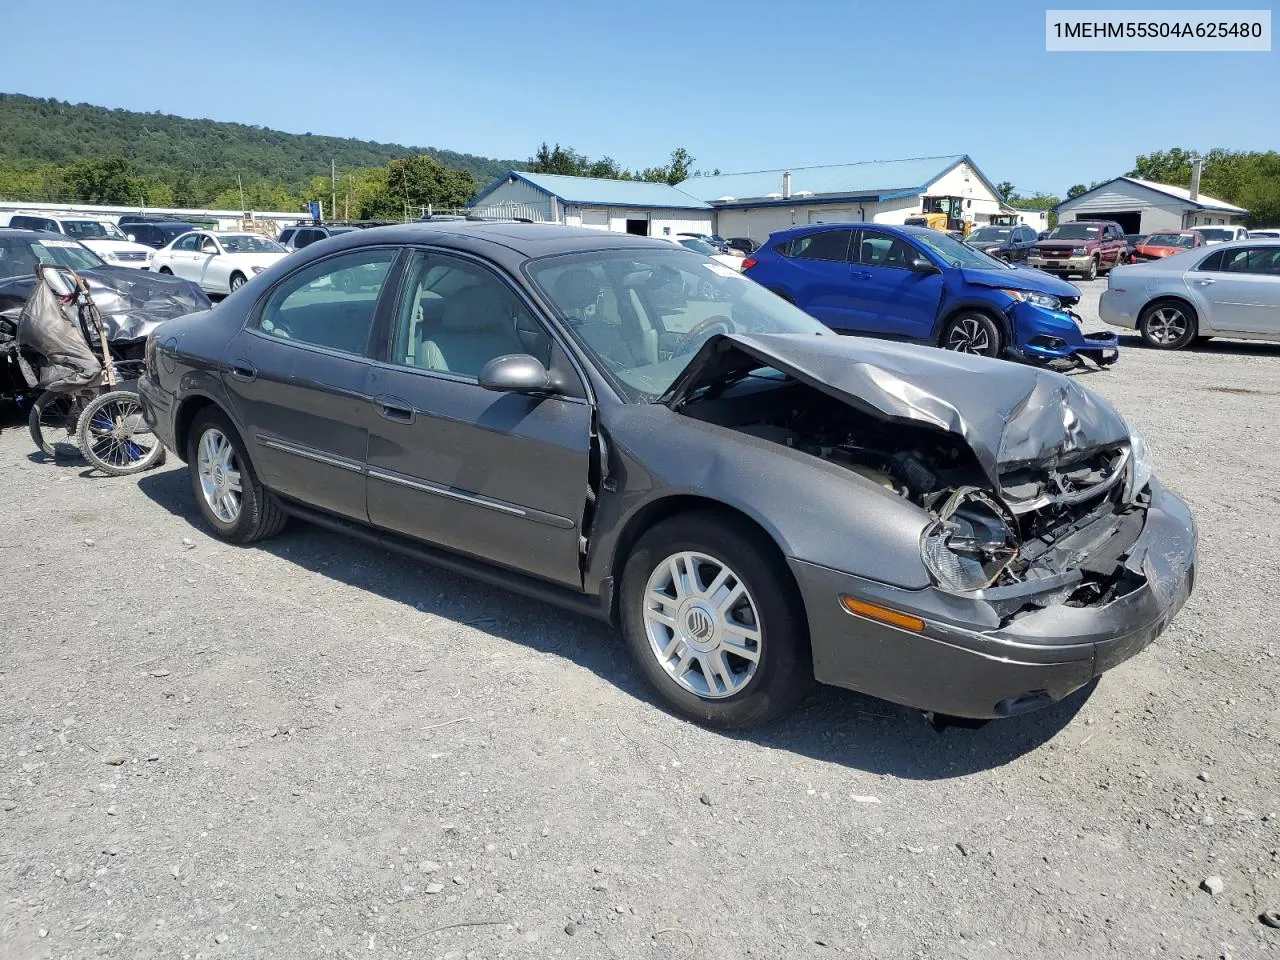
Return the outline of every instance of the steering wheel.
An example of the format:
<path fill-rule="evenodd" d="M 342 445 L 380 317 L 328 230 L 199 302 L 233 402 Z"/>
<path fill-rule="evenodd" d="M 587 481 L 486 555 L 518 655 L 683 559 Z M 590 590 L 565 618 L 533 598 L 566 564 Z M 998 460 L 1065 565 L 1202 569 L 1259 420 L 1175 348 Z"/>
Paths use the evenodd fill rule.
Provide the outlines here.
<path fill-rule="evenodd" d="M 728 317 L 723 315 L 713 315 L 702 320 L 682 336 L 675 346 L 672 355 L 679 355 L 689 351 L 691 347 L 700 341 L 704 334 L 716 327 L 721 329 L 714 331 L 726 334 L 732 333 L 734 328 L 732 320 Z"/>

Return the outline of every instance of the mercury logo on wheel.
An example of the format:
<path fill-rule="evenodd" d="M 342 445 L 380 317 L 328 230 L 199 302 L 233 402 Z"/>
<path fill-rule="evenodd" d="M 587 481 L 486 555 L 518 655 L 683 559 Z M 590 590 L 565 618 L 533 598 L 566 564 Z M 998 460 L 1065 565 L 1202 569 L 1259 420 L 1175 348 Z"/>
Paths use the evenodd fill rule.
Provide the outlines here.
<path fill-rule="evenodd" d="M 714 624 L 709 614 L 700 608 L 695 608 L 686 616 L 686 628 L 693 639 L 702 642 L 710 638 L 714 630 Z"/>

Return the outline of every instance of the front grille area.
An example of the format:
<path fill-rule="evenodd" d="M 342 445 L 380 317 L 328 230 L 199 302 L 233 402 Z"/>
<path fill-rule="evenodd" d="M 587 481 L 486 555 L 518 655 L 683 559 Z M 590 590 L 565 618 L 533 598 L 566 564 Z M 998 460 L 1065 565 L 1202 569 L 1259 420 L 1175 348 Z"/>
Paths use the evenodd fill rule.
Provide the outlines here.
<path fill-rule="evenodd" d="M 147 254 L 143 252 L 137 252 L 130 251 L 126 252 L 119 252 L 114 255 L 118 260 L 126 262 L 139 262 L 147 260 Z"/>

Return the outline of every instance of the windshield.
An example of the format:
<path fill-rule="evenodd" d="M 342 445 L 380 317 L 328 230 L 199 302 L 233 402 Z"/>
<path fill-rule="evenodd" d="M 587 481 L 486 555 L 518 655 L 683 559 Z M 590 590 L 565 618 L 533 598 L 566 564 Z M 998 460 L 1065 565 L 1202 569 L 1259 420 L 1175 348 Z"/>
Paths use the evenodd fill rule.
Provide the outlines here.
<path fill-rule="evenodd" d="M 128 238 L 113 223 L 101 221 L 77 220 L 62 221 L 66 234 L 79 240 L 92 239 L 105 239 L 123 241 L 127 242 Z"/>
<path fill-rule="evenodd" d="M 285 252 L 284 248 L 275 241 L 256 235 L 220 235 L 218 239 L 227 253 L 268 253 Z"/>
<path fill-rule="evenodd" d="M 36 264 L 56 264 L 81 270 L 104 266 L 104 262 L 89 250 L 76 241 L 55 239 L 30 240 L 22 238 L 6 237 L 0 239 L 0 277 L 10 277 L 27 274 L 34 275 Z"/>
<path fill-rule="evenodd" d="M 597 251 L 532 260 L 527 269 L 532 280 L 555 305 L 575 339 L 613 379 L 623 396 L 631 402 L 651 402 L 666 391 L 679 375 L 700 346 L 716 333 L 780 333 L 827 335 L 832 331 L 778 296 L 733 269 L 698 255 L 673 248 L 669 250 L 633 249 Z"/>
<path fill-rule="evenodd" d="M 1050 232 L 1047 239 L 1053 240 L 1058 239 L 1072 240 L 1085 239 L 1098 239 L 1100 232 L 1100 227 L 1074 223 L 1059 226 Z"/>
<path fill-rule="evenodd" d="M 1206 241 L 1227 241 L 1235 239 L 1235 230 L 1221 229 L 1197 228 Z"/>
<path fill-rule="evenodd" d="M 974 231 L 970 234 L 968 239 L 972 241 L 1001 241 L 1006 239 L 1012 234 L 1012 229 L 1007 227 L 985 227 Z"/>
<path fill-rule="evenodd" d="M 704 240 L 696 238 L 680 238 L 679 243 L 683 246 L 705 256 L 712 256 L 720 252 L 716 247 Z"/>
<path fill-rule="evenodd" d="M 964 242 L 959 241 L 948 235 L 934 231 L 909 234 L 911 239 L 923 246 L 954 268 L 969 268 L 987 270 L 1009 270 L 1010 266 L 983 253 Z"/>
<path fill-rule="evenodd" d="M 1159 247 L 1181 247 L 1188 248 L 1192 246 L 1193 238 L 1186 234 L 1155 234 L 1150 236 L 1144 241 L 1144 245 Z"/>

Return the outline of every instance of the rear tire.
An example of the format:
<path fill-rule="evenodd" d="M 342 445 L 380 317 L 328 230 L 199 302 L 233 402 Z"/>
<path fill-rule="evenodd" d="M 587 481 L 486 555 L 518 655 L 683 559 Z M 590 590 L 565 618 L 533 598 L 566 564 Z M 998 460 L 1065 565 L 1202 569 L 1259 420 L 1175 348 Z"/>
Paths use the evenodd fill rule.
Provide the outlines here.
<path fill-rule="evenodd" d="M 278 499 L 262 485 L 247 454 L 244 442 L 228 418 L 220 410 L 210 407 L 197 414 L 188 435 L 186 458 L 195 498 L 205 520 L 219 538 L 233 543 L 246 544 L 273 536 L 283 528 L 287 521 Z"/>
<path fill-rule="evenodd" d="M 36 447 L 47 456 L 55 459 L 79 456 L 81 452 L 78 446 L 78 429 L 80 414 L 85 407 L 80 398 L 72 394 L 44 391 L 35 400 L 29 412 L 28 423 L 30 436 Z"/>
<path fill-rule="evenodd" d="M 170 268 L 162 266 L 159 270 L 159 274 L 170 276 L 173 276 L 172 270 Z"/>
<path fill-rule="evenodd" d="M 1140 335 L 1146 344 L 1156 349 L 1173 350 L 1183 349 L 1193 342 L 1197 335 L 1198 321 L 1194 311 L 1189 305 L 1179 301 L 1164 300 L 1150 304 L 1142 311 L 1138 324 Z"/>
<path fill-rule="evenodd" d="M 939 343 L 940 347 L 951 351 L 997 358 L 1001 356 L 1004 348 L 1002 333 L 997 323 L 988 315 L 975 311 L 964 311 L 951 318 L 944 327 Z"/>
<path fill-rule="evenodd" d="M 630 652 L 648 682 L 670 708 L 691 719 L 720 729 L 742 729 L 769 723 L 794 708 L 813 683 L 806 615 L 798 590 L 775 545 L 767 537 L 714 510 L 677 515 L 652 527 L 637 542 L 623 569 L 620 597 L 622 631 Z"/>

